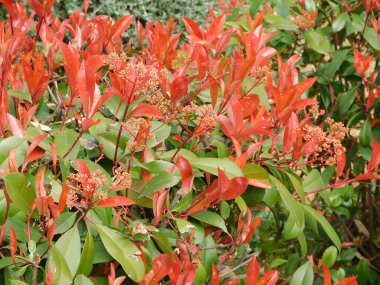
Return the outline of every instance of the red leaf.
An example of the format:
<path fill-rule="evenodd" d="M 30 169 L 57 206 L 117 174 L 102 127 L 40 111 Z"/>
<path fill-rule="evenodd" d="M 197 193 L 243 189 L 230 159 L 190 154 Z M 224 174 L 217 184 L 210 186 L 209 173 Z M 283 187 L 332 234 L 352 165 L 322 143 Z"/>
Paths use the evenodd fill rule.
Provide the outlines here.
<path fill-rule="evenodd" d="M 223 30 L 225 21 L 226 20 L 226 16 L 224 13 L 216 18 L 215 19 L 210 26 L 209 30 L 210 31 L 208 32 L 217 37 Z"/>
<path fill-rule="evenodd" d="M 155 217 L 154 222 L 154 226 L 157 226 L 164 209 L 165 205 L 166 195 L 167 197 L 168 190 L 163 190 L 156 192 L 153 195 L 153 212 Z"/>
<path fill-rule="evenodd" d="M 324 285 L 331 285 L 331 276 L 330 271 L 326 265 L 324 264 L 323 264 L 324 280 Z"/>
<path fill-rule="evenodd" d="M 212 107 L 214 108 L 217 102 L 218 94 L 218 82 L 214 77 L 210 76 L 208 78 L 210 90 L 211 99 Z"/>
<path fill-rule="evenodd" d="M 44 155 L 45 151 L 45 150 L 39 147 L 38 146 L 48 134 L 42 134 L 38 136 L 37 136 L 30 145 L 27 152 L 25 160 L 22 166 L 22 170 L 20 171 L 24 172 L 26 168 L 27 164 L 38 159 Z"/>
<path fill-rule="evenodd" d="M 98 207 L 111 207 L 124 206 L 128 206 L 136 204 L 134 201 L 129 198 L 122 196 L 111 196 L 113 197 L 109 197 L 105 200 L 100 200 L 97 206 Z"/>
<path fill-rule="evenodd" d="M 256 283 L 259 277 L 260 267 L 256 259 L 256 256 L 254 256 L 251 261 L 249 265 L 247 273 L 247 277 L 246 284 L 256 285 Z"/>
<path fill-rule="evenodd" d="M 372 145 L 372 155 L 370 160 L 368 164 L 368 171 L 371 171 L 378 167 L 378 166 L 380 163 L 380 144 L 374 139 L 373 138 Z"/>
<path fill-rule="evenodd" d="M 169 85 L 170 91 L 170 96 L 173 103 L 175 103 L 187 92 L 188 86 L 189 83 L 187 78 L 186 77 L 186 68 L 185 66 L 181 68 L 176 70 L 172 77 L 171 81 Z"/>
<path fill-rule="evenodd" d="M 14 264 L 16 267 L 16 262 L 15 255 L 17 251 L 18 244 L 16 234 L 13 228 L 11 226 L 10 228 L 10 245 L 11 257 Z"/>
<path fill-rule="evenodd" d="M 67 196 L 69 188 L 68 187 L 66 181 L 62 183 L 62 189 L 59 200 L 59 210 L 61 214 L 64 210 L 66 205 L 67 200 Z"/>
<path fill-rule="evenodd" d="M 259 285 L 275 285 L 278 279 L 278 272 L 276 270 L 272 270 L 268 272 L 263 276 L 263 278 L 256 284 Z"/>
<path fill-rule="evenodd" d="M 187 193 L 191 191 L 193 183 L 194 177 L 193 173 L 192 172 L 192 168 L 190 164 L 187 159 L 179 155 L 175 164 L 181 173 L 182 181 L 182 188 L 181 186 L 182 197 L 186 195 Z"/>
<path fill-rule="evenodd" d="M 272 185 L 269 183 L 263 180 L 257 179 L 248 179 L 248 184 L 256 187 L 267 189 L 272 188 Z"/>
<path fill-rule="evenodd" d="M 217 268 L 214 263 L 213 265 L 212 263 L 212 270 L 211 285 L 218 285 L 220 284 L 219 277 L 219 273 Z"/>
<path fill-rule="evenodd" d="M 57 154 L 56 145 L 53 143 L 51 143 L 51 150 L 52 160 L 54 173 L 56 173 L 57 159 Z"/>
<path fill-rule="evenodd" d="M 356 285 L 358 284 L 356 280 L 356 276 L 352 276 L 354 277 L 349 277 L 344 279 L 340 281 L 337 285 Z"/>
<path fill-rule="evenodd" d="M 199 27 L 196 22 L 189 18 L 183 17 L 183 20 L 185 27 L 189 33 L 193 36 L 200 38 L 198 39 L 203 39 L 203 37 L 202 32 L 201 32 Z"/>
<path fill-rule="evenodd" d="M 343 148 L 343 146 L 340 150 L 340 154 L 341 153 L 339 157 L 337 157 L 337 171 L 336 178 L 338 178 L 342 173 L 344 169 L 346 162 L 346 157 L 345 152 Z"/>
<path fill-rule="evenodd" d="M 224 171 L 218 169 L 218 181 L 221 192 L 220 199 L 223 200 L 230 200 L 235 198 L 239 196 L 244 193 L 248 185 L 248 181 L 246 178 L 242 177 L 235 177 L 231 180 L 229 180 Z"/>
<path fill-rule="evenodd" d="M 7 115 L 7 119 L 9 127 L 10 130 L 13 136 L 15 136 L 23 138 L 24 136 L 24 131 L 22 128 L 20 123 L 15 117 L 8 113 Z"/>
<path fill-rule="evenodd" d="M 141 116 L 149 116 L 158 118 L 162 118 L 162 114 L 155 106 L 147 104 L 141 104 L 143 105 L 139 105 L 135 108 L 133 110 L 130 114 L 131 117 L 136 116 L 136 117 Z"/>
<path fill-rule="evenodd" d="M 172 261 L 169 255 L 167 254 L 161 254 L 152 261 L 152 269 L 145 275 L 143 280 L 141 281 L 140 285 L 157 285 L 163 277 L 164 277 L 169 274 L 170 271 L 172 266 Z"/>
<path fill-rule="evenodd" d="M 131 15 L 121 17 L 118 21 L 117 19 L 116 23 L 112 26 L 111 31 L 111 35 L 114 39 L 114 37 L 118 37 L 120 36 L 128 29 L 132 22 L 134 17 Z"/>
<path fill-rule="evenodd" d="M 37 197 L 46 197 L 46 191 L 44 186 L 44 182 L 45 166 L 41 168 L 37 174 L 35 179 L 36 189 Z"/>

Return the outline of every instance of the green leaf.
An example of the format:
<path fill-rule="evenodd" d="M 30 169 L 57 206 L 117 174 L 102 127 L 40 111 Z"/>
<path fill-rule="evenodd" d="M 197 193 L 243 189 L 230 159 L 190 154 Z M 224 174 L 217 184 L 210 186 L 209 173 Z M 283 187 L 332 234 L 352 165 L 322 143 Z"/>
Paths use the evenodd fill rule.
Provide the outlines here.
<path fill-rule="evenodd" d="M 357 87 L 354 87 L 352 88 L 346 92 L 339 94 L 337 101 L 337 106 L 339 114 L 342 115 L 346 113 L 349 109 L 354 101 L 356 97 L 356 93 Z"/>
<path fill-rule="evenodd" d="M 165 253 L 167 253 L 171 255 L 173 254 L 172 248 L 171 246 L 168 238 L 165 234 L 161 233 L 155 233 L 151 236 L 160 249 Z"/>
<path fill-rule="evenodd" d="M 270 264 L 268 268 L 268 269 L 272 269 L 280 266 L 288 262 L 286 259 L 283 259 L 280 258 L 273 260 Z"/>
<path fill-rule="evenodd" d="M 332 80 L 334 76 L 339 69 L 343 62 L 347 59 L 347 55 L 349 51 L 349 49 L 343 49 L 336 51 L 332 52 L 332 57 L 331 62 L 325 65 L 318 73 L 319 75 L 318 82 L 328 84 L 328 82 L 322 80 L 325 79 L 329 81 Z"/>
<path fill-rule="evenodd" d="M 293 239 L 299 236 L 303 232 L 303 228 L 301 228 L 297 225 L 295 220 L 293 217 L 293 215 L 289 215 L 287 222 L 285 224 L 283 232 L 283 238 L 284 240 L 288 240 Z"/>
<path fill-rule="evenodd" d="M 370 124 L 368 120 L 366 120 L 362 126 L 360 130 L 359 139 L 360 145 L 364 147 L 370 146 L 372 139 L 371 125 Z"/>
<path fill-rule="evenodd" d="M 16 149 L 16 155 L 17 165 L 20 166 L 24 160 L 25 158 L 28 147 L 28 145 L 25 139 L 18 137 L 14 137 L 14 136 L 2 140 L 0 143 L 0 168 L 8 169 L 8 165 L 7 167 L 8 162 L 9 154 L 12 149 Z"/>
<path fill-rule="evenodd" d="M 217 147 L 217 150 L 218 158 L 225 158 L 229 156 L 230 154 L 229 150 L 225 143 L 224 143 L 217 141 L 218 142 L 214 142 L 212 145 Z"/>
<path fill-rule="evenodd" d="M 22 281 L 18 280 L 10 280 L 10 284 L 13 285 L 28 285 L 28 284 Z"/>
<path fill-rule="evenodd" d="M 172 174 L 165 171 L 166 172 L 161 172 L 156 175 L 144 186 L 139 195 L 138 198 L 151 194 L 157 191 L 168 187 L 173 186 L 173 176 Z"/>
<path fill-rule="evenodd" d="M 306 240 L 305 235 L 306 234 L 302 233 L 297 237 L 301 248 L 301 258 L 304 258 L 307 254 L 307 242 Z"/>
<path fill-rule="evenodd" d="M 32 103 L 31 96 L 31 95 L 28 91 L 18 90 L 8 90 L 8 95 L 12 96 L 13 97 L 25 100 L 31 103 Z"/>
<path fill-rule="evenodd" d="M 56 146 L 57 154 L 62 158 L 72 146 L 79 134 L 74 131 L 74 130 L 66 128 L 65 127 L 62 131 L 54 136 L 54 143 Z M 78 152 L 79 152 L 80 144 L 76 144 L 70 153 L 64 160 L 67 161 L 71 159 L 77 158 Z"/>
<path fill-rule="evenodd" d="M 322 256 L 322 260 L 325 265 L 330 268 L 331 267 L 334 265 L 338 255 L 338 251 L 336 247 L 334 246 L 329 246 L 324 252 Z"/>
<path fill-rule="evenodd" d="M 221 229 L 225 232 L 228 233 L 225 223 L 222 217 L 219 215 L 213 212 L 208 211 L 204 211 L 192 215 L 190 216 L 200 221 L 213 226 L 217 227 Z"/>
<path fill-rule="evenodd" d="M 338 249 L 340 252 L 341 246 L 341 242 L 339 237 L 336 233 L 334 229 L 331 224 L 327 221 L 325 217 L 317 211 L 312 208 L 308 205 L 305 204 L 304 207 L 305 210 L 310 216 L 315 218 L 315 219 L 321 226 L 327 235 L 334 244 Z"/>
<path fill-rule="evenodd" d="M 298 30 L 298 27 L 292 22 L 279 15 L 276 15 L 270 14 L 265 16 L 265 21 L 266 21 L 271 24 L 273 28 L 283 30 L 287 30 L 294 31 Z"/>
<path fill-rule="evenodd" d="M 76 277 L 74 281 L 74 285 L 93 285 L 94 283 L 88 278 L 86 276 L 82 274 L 81 274 L 77 276 Z"/>
<path fill-rule="evenodd" d="M 371 271 L 370 267 L 368 263 L 365 259 L 361 259 L 358 264 L 356 268 L 358 277 L 357 278 L 358 284 L 367 284 L 367 283 L 369 280 Z"/>
<path fill-rule="evenodd" d="M 192 191 L 190 191 L 190 192 L 186 194 L 186 196 L 181 199 L 173 208 L 172 210 L 178 212 L 184 211 L 188 209 L 190 206 L 193 199 Z"/>
<path fill-rule="evenodd" d="M 93 265 L 94 249 L 94 242 L 90 231 L 88 231 L 82 253 L 80 259 L 79 266 L 77 272 L 77 274 L 84 274 L 82 275 L 87 276 L 91 273 Z"/>
<path fill-rule="evenodd" d="M 271 179 L 276 186 L 283 201 L 285 205 L 286 205 L 294 219 L 297 225 L 300 229 L 304 229 L 304 212 L 301 205 L 294 199 L 286 187 L 276 178 L 272 176 L 271 175 Z"/>
<path fill-rule="evenodd" d="M 197 269 L 195 278 L 193 282 L 194 285 L 202 285 L 207 283 L 206 271 L 205 268 L 202 263 L 198 263 L 198 267 Z"/>
<path fill-rule="evenodd" d="M 310 48 L 314 50 L 319 53 L 327 55 L 330 51 L 330 43 L 326 36 L 321 34 L 321 33 L 313 29 L 311 29 L 305 32 L 305 39 Z"/>
<path fill-rule="evenodd" d="M 230 213 L 230 208 L 229 204 L 225 201 L 221 201 L 219 207 L 220 207 L 220 211 L 221 215 L 223 218 L 223 219 L 227 219 L 229 217 Z"/>
<path fill-rule="evenodd" d="M 116 131 L 108 131 L 110 132 L 105 132 L 97 135 L 96 137 L 98 141 L 100 147 L 103 151 L 106 157 L 112 160 L 114 159 L 114 155 L 116 147 L 118 132 Z M 121 158 L 120 157 L 123 153 L 125 148 L 127 139 L 125 135 L 122 135 L 118 146 L 117 154 L 117 158 Z"/>
<path fill-rule="evenodd" d="M 211 235 L 209 235 L 203 240 L 202 244 L 203 248 L 207 248 L 203 250 L 202 251 L 200 256 L 203 261 L 206 271 L 206 275 L 208 278 L 211 274 L 212 268 L 212 264 L 217 262 L 217 251 L 215 246 L 215 242 Z"/>
<path fill-rule="evenodd" d="M 245 214 L 247 210 L 247 206 L 245 200 L 240 196 L 239 196 L 235 198 L 235 202 L 238 206 L 240 211 L 245 215 Z"/>
<path fill-rule="evenodd" d="M 378 51 L 380 51 L 380 42 L 378 34 L 376 32 L 373 28 L 367 27 L 364 33 L 364 39 L 370 44 L 372 48 Z"/>
<path fill-rule="evenodd" d="M 52 272 L 54 272 L 53 276 L 53 280 L 52 284 L 55 285 L 61 285 L 72 284 L 73 278 L 68 265 L 60 252 L 56 247 L 57 246 L 53 245 L 51 247 L 50 261 L 49 264 L 51 267 Z"/>
<path fill-rule="evenodd" d="M 303 180 L 303 187 L 305 192 L 309 192 L 325 187 L 325 185 L 322 177 L 320 173 L 317 169 L 313 169 Z"/>
<path fill-rule="evenodd" d="M 245 166 L 243 171 L 244 175 L 245 178 L 254 179 L 258 179 L 266 181 L 270 180 L 269 179 L 269 175 L 267 171 L 262 167 L 260 165 L 249 163 L 248 162 Z"/>
<path fill-rule="evenodd" d="M 290 285 L 308 285 L 313 284 L 314 276 L 313 270 L 311 265 L 309 261 L 298 268 L 293 275 L 290 281 Z"/>
<path fill-rule="evenodd" d="M 345 26 L 347 22 L 348 20 L 349 22 L 349 17 L 347 13 L 348 12 L 344 12 L 337 16 L 335 20 L 334 20 L 332 24 L 332 28 L 333 32 L 338 32 L 342 30 Z"/>
<path fill-rule="evenodd" d="M 197 157 L 194 153 L 189 150 L 185 149 L 180 149 L 178 152 L 178 149 L 174 149 L 165 153 L 160 157 L 163 159 L 164 159 L 168 160 L 172 158 L 175 153 L 177 158 L 178 156 L 179 154 L 188 160 L 196 159 Z"/>
<path fill-rule="evenodd" d="M 145 273 L 145 269 L 144 264 L 140 256 L 140 252 L 138 248 L 126 237 L 116 231 L 100 225 L 95 225 L 100 235 L 102 241 L 106 249 L 111 256 L 119 263 L 130 278 L 134 281 L 138 283 L 143 279 Z"/>
<path fill-rule="evenodd" d="M 12 201 L 15 206 L 26 214 L 30 214 L 30 207 L 36 197 L 36 194 L 32 186 L 25 176 L 21 173 L 15 172 L 16 173 L 11 173 L 3 177 L 4 181 L 8 194 Z"/>
<path fill-rule="evenodd" d="M 71 276 L 75 276 L 79 265 L 80 259 L 81 245 L 79 233 L 78 229 L 75 225 L 73 228 L 69 230 L 59 238 L 55 245 L 57 250 L 59 251 L 66 262 L 70 270 Z"/>
<path fill-rule="evenodd" d="M 76 219 L 77 212 L 63 212 L 59 217 L 57 223 L 57 227 L 55 233 L 56 234 L 60 234 L 65 232 L 70 228 L 71 228 L 74 223 Z"/>
<path fill-rule="evenodd" d="M 189 161 L 192 166 L 215 175 L 218 175 L 218 168 L 219 168 L 224 171 L 229 179 L 230 179 L 237 176 L 243 176 L 243 174 L 241 170 L 233 161 L 228 158 L 218 159 L 220 158 L 208 158 L 203 157 L 199 158 L 193 159 Z"/>
<path fill-rule="evenodd" d="M 304 188 L 301 182 L 301 180 L 298 176 L 291 173 L 286 172 L 287 175 L 292 183 L 293 186 L 295 190 L 300 198 L 302 203 L 305 203 L 305 199 Z"/>

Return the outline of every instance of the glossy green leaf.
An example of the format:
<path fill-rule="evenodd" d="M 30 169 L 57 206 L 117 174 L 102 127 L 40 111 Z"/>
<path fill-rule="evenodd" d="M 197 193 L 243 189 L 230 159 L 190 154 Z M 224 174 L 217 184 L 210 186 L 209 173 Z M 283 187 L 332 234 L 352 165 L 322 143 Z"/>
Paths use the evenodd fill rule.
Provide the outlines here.
<path fill-rule="evenodd" d="M 301 204 L 298 203 L 293 197 L 285 186 L 276 178 L 272 176 L 271 175 L 271 179 L 274 184 L 278 190 L 282 200 L 289 210 L 295 221 L 297 225 L 300 229 L 304 229 L 304 213 Z"/>
<path fill-rule="evenodd" d="M 298 26 L 292 22 L 283 17 L 279 15 L 277 15 L 269 14 L 265 16 L 265 20 L 269 23 L 270 23 L 273 28 L 283 30 L 287 30 L 294 31 L 298 30 Z"/>
<path fill-rule="evenodd" d="M 200 221 L 205 223 L 216 227 L 221 229 L 225 232 L 228 233 L 225 223 L 225 222 L 221 216 L 213 212 L 208 211 L 204 211 L 192 215 L 190 216 Z"/>
<path fill-rule="evenodd" d="M 123 269 L 126 273 L 132 280 L 136 282 L 140 282 L 144 276 L 145 272 L 144 264 L 140 256 L 140 252 L 136 246 L 126 237 L 120 233 L 116 231 L 100 225 L 95 225 L 98 231 L 102 241 L 106 249 L 111 256 L 118 262 L 119 262 Z"/>
<path fill-rule="evenodd" d="M 140 198 L 147 195 L 151 194 L 164 188 L 171 187 L 173 182 L 173 178 L 172 174 L 165 171 L 166 172 L 161 172 L 154 176 L 143 188 L 138 197 Z"/>
<path fill-rule="evenodd" d="M 16 149 L 16 158 L 18 166 L 20 166 L 24 160 L 25 158 L 28 147 L 28 145 L 25 139 L 19 137 L 11 136 L 13 137 L 6 138 L 0 141 L 0 168 L 8 169 L 8 160 L 9 154 L 12 149 Z"/>
<path fill-rule="evenodd" d="M 362 126 L 360 130 L 359 139 L 360 145 L 364 147 L 370 146 L 372 139 L 372 134 L 370 122 L 367 119 Z"/>
<path fill-rule="evenodd" d="M 59 251 L 66 262 L 70 270 L 71 276 L 75 276 L 80 262 L 81 245 L 79 233 L 77 226 L 75 226 L 69 230 L 59 238 L 55 245 L 57 250 Z"/>
<path fill-rule="evenodd" d="M 341 242 L 339 237 L 332 226 L 322 214 L 312 208 L 308 205 L 304 205 L 304 209 L 309 213 L 311 217 L 314 217 L 317 222 L 318 222 L 325 232 L 330 239 L 338 249 L 340 252 L 341 246 Z"/>
<path fill-rule="evenodd" d="M 62 131 L 54 136 L 54 144 L 55 144 L 58 156 L 63 157 L 72 146 L 79 134 L 73 130 L 72 129 L 64 128 Z M 77 157 L 79 151 L 80 145 L 81 144 L 76 144 L 70 153 L 64 160 L 67 161 L 70 159 L 73 159 Z"/>
<path fill-rule="evenodd" d="M 68 264 L 67 264 L 65 259 L 58 249 L 57 249 L 55 245 L 52 245 L 50 252 L 51 252 L 49 266 L 51 266 L 52 273 L 53 272 L 54 272 L 53 276 L 53 280 L 52 284 L 55 285 L 67 285 L 72 284 L 73 278 L 73 276 L 70 271 Z"/>
<path fill-rule="evenodd" d="M 77 274 L 81 274 L 85 276 L 87 276 L 91 273 L 93 265 L 94 251 L 94 243 L 91 232 L 89 231 L 88 230 L 85 242 L 80 259 L 79 266 L 77 272 Z"/>
<path fill-rule="evenodd" d="M 301 180 L 298 176 L 291 173 L 286 172 L 286 173 L 290 180 L 302 203 L 306 202 L 305 201 L 305 197 L 304 188 L 302 184 Z"/>
<path fill-rule="evenodd" d="M 321 54 L 328 54 L 330 51 L 330 43 L 326 36 L 315 30 L 311 29 L 305 32 L 305 39 L 310 48 Z"/>
<path fill-rule="evenodd" d="M 32 103 L 31 96 L 31 95 L 28 91 L 18 90 L 8 90 L 8 95 L 12 96 L 13 97 L 25 100 L 31 103 Z"/>
<path fill-rule="evenodd" d="M 344 12 L 344 13 L 339 14 L 335 19 L 332 24 L 332 28 L 333 32 L 338 32 L 342 30 L 345 26 L 347 22 L 348 20 L 349 22 L 349 17 L 347 13 L 348 12 Z"/>
<path fill-rule="evenodd" d="M 74 281 L 74 285 L 93 285 L 94 283 L 88 278 L 84 275 L 82 274 L 78 275 L 77 275 Z"/>
<path fill-rule="evenodd" d="M 218 159 L 220 158 L 208 158 L 203 157 L 199 158 L 193 159 L 189 161 L 192 166 L 215 175 L 218 175 L 218 168 L 219 168 L 224 171 L 229 179 L 230 179 L 237 176 L 243 176 L 243 174 L 241 170 L 233 161 L 228 158 Z"/>
<path fill-rule="evenodd" d="M 167 253 L 171 255 L 173 254 L 172 248 L 169 241 L 168 237 L 162 233 L 153 233 L 151 237 L 162 251 L 162 252 Z"/>
<path fill-rule="evenodd" d="M 309 261 L 298 268 L 293 275 L 290 281 L 290 285 L 308 285 L 313 284 L 314 276 L 313 269 Z"/>
<path fill-rule="evenodd" d="M 36 197 L 36 193 L 32 186 L 25 176 L 21 173 L 15 172 L 16 173 L 11 173 L 3 177 L 4 181 L 8 194 L 12 201 L 15 206 L 26 214 L 30 214 L 30 207 Z"/>
<path fill-rule="evenodd" d="M 338 251 L 336 247 L 334 246 L 329 246 L 324 252 L 322 256 L 322 260 L 325 265 L 330 268 L 331 267 L 334 265 L 338 255 Z"/>
<path fill-rule="evenodd" d="M 206 275 L 208 278 L 211 274 L 212 268 L 212 264 L 217 262 L 217 254 L 216 245 L 214 240 L 211 235 L 208 235 L 203 241 L 202 245 L 204 249 L 202 251 L 200 255 L 200 256 L 203 261 L 204 266 L 206 270 Z"/>
<path fill-rule="evenodd" d="M 356 97 L 356 93 L 357 87 L 353 87 L 355 88 L 351 88 L 349 91 L 341 93 L 338 95 L 337 104 L 338 111 L 340 115 L 344 115 L 349 109 L 354 101 Z"/>
<path fill-rule="evenodd" d="M 223 219 L 227 219 L 228 218 L 230 214 L 230 210 L 231 210 L 229 205 L 228 202 L 224 201 L 221 201 L 220 204 L 220 213 L 223 218 Z"/>
<path fill-rule="evenodd" d="M 378 35 L 374 29 L 369 27 L 367 27 L 364 33 L 364 39 L 369 43 L 372 48 L 378 51 L 380 51 L 380 40 Z"/>

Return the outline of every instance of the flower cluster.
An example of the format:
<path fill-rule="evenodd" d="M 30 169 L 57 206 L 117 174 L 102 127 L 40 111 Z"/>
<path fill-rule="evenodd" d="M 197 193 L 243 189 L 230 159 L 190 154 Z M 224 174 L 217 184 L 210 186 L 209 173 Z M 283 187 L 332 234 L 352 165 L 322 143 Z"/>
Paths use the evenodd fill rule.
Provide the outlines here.
<path fill-rule="evenodd" d="M 107 178 L 102 172 L 101 170 L 96 170 L 89 175 L 81 173 L 70 173 L 68 177 L 67 185 L 69 189 L 68 192 L 67 199 L 69 208 L 72 208 L 74 206 L 81 207 L 85 207 L 89 204 L 91 204 L 97 200 L 105 200 L 107 197 L 107 193 L 99 190 L 99 189 L 108 184 Z"/>
<path fill-rule="evenodd" d="M 272 77 L 272 71 L 268 65 L 263 65 L 265 66 L 254 67 L 250 70 L 249 75 L 251 77 L 254 79 L 254 84 L 255 86 L 260 85 L 267 82 L 267 79 Z"/>
<path fill-rule="evenodd" d="M 150 130 L 152 126 L 152 122 L 149 120 L 142 118 L 135 118 L 133 117 L 122 123 L 123 130 L 124 130 L 129 133 L 132 137 L 132 139 L 127 143 L 127 147 L 131 152 L 135 152 L 136 151 L 141 150 L 145 147 L 147 139 L 151 139 L 154 137 L 153 136 Z"/>
<path fill-rule="evenodd" d="M 314 104 L 314 106 L 313 104 L 309 110 L 310 115 L 311 114 L 314 119 L 318 118 L 319 116 L 323 116 L 325 114 L 325 110 L 320 110 L 319 108 L 319 104 Z"/>
<path fill-rule="evenodd" d="M 110 70 L 115 71 L 121 68 L 122 64 L 126 62 L 127 58 L 126 54 L 124 52 L 119 55 L 116 53 L 114 52 L 112 53 L 106 57 L 105 62 L 109 67 Z"/>
<path fill-rule="evenodd" d="M 341 159 L 342 153 L 345 149 L 342 145 L 341 141 L 345 136 L 348 130 L 341 122 L 335 122 L 332 118 L 327 118 L 326 122 L 329 126 L 330 132 L 323 131 L 322 127 L 311 125 L 306 125 L 302 130 L 301 134 L 306 142 L 303 149 L 305 155 L 311 155 L 314 161 L 318 161 L 327 165 L 331 165 L 335 164 Z"/>
<path fill-rule="evenodd" d="M 116 191 L 118 191 L 130 188 L 131 184 L 131 175 L 125 170 L 121 167 L 119 167 L 115 169 L 113 178 L 112 179 L 112 183 L 111 188 Z"/>
<path fill-rule="evenodd" d="M 195 137 L 201 135 L 209 135 L 214 129 L 218 124 L 218 120 L 216 115 L 213 110 L 211 105 L 204 105 L 200 106 L 196 104 L 192 101 L 191 104 L 182 108 L 182 112 L 186 114 L 195 114 L 198 118 L 199 123 L 194 132 L 193 136 Z"/>
<path fill-rule="evenodd" d="M 189 63 L 190 63 L 191 59 L 188 54 L 187 54 L 184 52 L 178 52 L 177 56 L 175 58 L 172 63 L 172 67 L 173 69 L 177 69 Z"/>
<path fill-rule="evenodd" d="M 162 121 L 166 123 L 171 122 L 174 116 L 174 113 L 170 110 L 171 102 L 162 92 L 156 92 L 150 96 L 149 95 L 146 99 L 147 103 L 148 103 L 157 107 L 162 114 L 163 116 Z"/>
<path fill-rule="evenodd" d="M 316 13 L 309 13 L 303 10 L 302 15 L 300 15 L 296 16 L 293 20 L 293 22 L 301 29 L 299 30 L 305 31 L 314 27 L 315 24 L 314 19 L 316 17 Z"/>

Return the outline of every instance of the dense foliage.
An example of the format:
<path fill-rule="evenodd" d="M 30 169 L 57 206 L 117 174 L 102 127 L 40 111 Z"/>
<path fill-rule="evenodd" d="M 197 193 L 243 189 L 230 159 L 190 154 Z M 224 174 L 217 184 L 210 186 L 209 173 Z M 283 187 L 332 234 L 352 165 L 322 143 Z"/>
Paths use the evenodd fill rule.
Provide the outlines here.
<path fill-rule="evenodd" d="M 211 8 L 203 26 L 186 16 L 182 20 L 185 29 L 177 33 L 175 18 L 163 23 L 123 14 L 119 19 L 87 13 L 96 10 L 95 4 L 87 0 L 67 20 L 54 14 L 61 2 L 29 0 L 27 5 L 9 0 L 0 0 L 9 17 L 0 23 L 0 219 L 0 282 L 6 284 L 215 284 L 378 284 L 380 265 L 379 165 L 380 161 L 379 113 L 380 1 L 266 1 L 219 1 L 219 9 Z"/>

